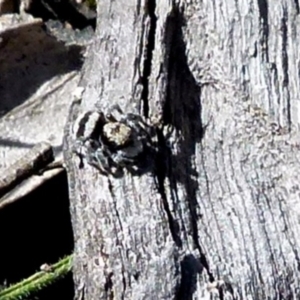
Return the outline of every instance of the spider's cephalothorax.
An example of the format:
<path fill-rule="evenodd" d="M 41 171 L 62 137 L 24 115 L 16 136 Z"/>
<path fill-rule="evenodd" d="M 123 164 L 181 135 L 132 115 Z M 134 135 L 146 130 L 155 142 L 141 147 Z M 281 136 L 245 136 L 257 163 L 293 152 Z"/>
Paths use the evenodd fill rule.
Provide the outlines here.
<path fill-rule="evenodd" d="M 101 173 L 114 175 L 121 174 L 123 168 L 133 171 L 138 171 L 140 165 L 143 164 L 143 156 L 145 159 L 147 154 L 152 153 L 155 148 L 153 140 L 153 130 L 140 116 L 133 114 L 123 114 L 122 110 L 117 106 L 113 106 L 109 114 L 105 115 L 101 112 L 88 112 L 79 117 L 76 122 L 74 127 L 75 139 L 75 147 L 74 152 L 81 158 L 81 166 L 84 159 L 91 165 L 97 168 Z"/>

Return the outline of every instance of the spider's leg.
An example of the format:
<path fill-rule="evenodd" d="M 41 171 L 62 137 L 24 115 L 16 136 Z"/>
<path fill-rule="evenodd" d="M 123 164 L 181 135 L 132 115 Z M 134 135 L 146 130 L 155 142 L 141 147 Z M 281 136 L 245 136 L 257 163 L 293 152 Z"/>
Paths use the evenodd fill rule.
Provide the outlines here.
<path fill-rule="evenodd" d="M 84 164 L 83 162 L 85 155 L 86 151 L 86 147 L 85 145 L 86 139 L 85 139 L 81 137 L 76 140 L 72 147 L 72 152 L 76 154 L 78 156 L 79 160 L 79 167 L 80 169 L 83 168 Z"/>
<path fill-rule="evenodd" d="M 110 169 L 110 165 L 109 158 L 104 156 L 103 152 L 100 150 L 96 150 L 96 151 L 90 154 L 88 158 L 88 163 L 98 169 L 101 173 L 106 174 L 108 174 Z"/>
<path fill-rule="evenodd" d="M 89 139 L 85 143 L 84 151 L 83 155 L 85 158 L 88 164 L 96 168 L 101 172 L 105 174 L 109 173 L 109 165 L 110 167 L 109 160 L 109 155 L 106 153 L 102 143 L 99 141 L 97 141 Z"/>
<path fill-rule="evenodd" d="M 122 110 L 118 104 L 114 104 L 108 109 L 106 115 L 106 119 L 111 122 L 119 122 L 122 118 L 123 112 Z"/>
<path fill-rule="evenodd" d="M 130 113 L 127 114 L 123 116 L 122 115 L 121 121 L 125 123 L 130 126 L 131 125 L 140 124 L 140 123 L 146 126 L 146 124 L 143 119 L 142 116 L 136 114 Z"/>
<path fill-rule="evenodd" d="M 114 163 L 115 164 L 124 167 L 128 164 L 130 164 L 134 163 L 135 159 L 135 155 L 134 157 L 127 156 L 125 151 L 124 150 L 120 150 L 113 154 L 112 155 L 112 160 Z"/>

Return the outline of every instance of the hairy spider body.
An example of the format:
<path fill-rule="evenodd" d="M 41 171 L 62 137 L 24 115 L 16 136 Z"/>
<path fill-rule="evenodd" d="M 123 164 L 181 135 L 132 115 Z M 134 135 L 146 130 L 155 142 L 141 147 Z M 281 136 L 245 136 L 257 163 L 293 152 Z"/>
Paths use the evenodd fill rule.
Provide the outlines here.
<path fill-rule="evenodd" d="M 154 148 L 151 138 L 152 135 L 150 126 L 146 124 L 140 116 L 133 114 L 123 114 L 122 110 L 117 106 L 113 106 L 109 114 L 105 115 L 101 112 L 88 112 L 80 116 L 75 124 L 75 148 L 74 152 L 78 155 L 82 166 L 83 157 L 88 164 L 96 168 L 102 173 L 106 175 L 110 174 L 115 175 L 121 172 L 123 168 L 136 171 L 142 155 L 146 153 L 148 149 Z"/>
<path fill-rule="evenodd" d="M 128 126 L 122 123 L 118 122 L 112 122 L 105 124 L 103 127 L 103 134 L 107 139 L 110 143 L 114 144 L 117 147 L 121 147 L 125 145 L 129 141 L 132 134 L 132 129 Z"/>

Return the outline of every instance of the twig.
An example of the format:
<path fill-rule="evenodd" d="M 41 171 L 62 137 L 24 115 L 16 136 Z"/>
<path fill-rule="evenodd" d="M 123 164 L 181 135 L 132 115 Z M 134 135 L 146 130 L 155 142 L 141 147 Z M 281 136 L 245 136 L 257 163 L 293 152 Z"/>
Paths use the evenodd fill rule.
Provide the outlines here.
<path fill-rule="evenodd" d="M 38 172 L 42 168 L 54 160 L 53 152 L 52 147 L 49 143 L 43 142 L 33 147 L 27 154 L 18 160 L 3 172 L 0 176 L 0 198 L 11 189 L 13 188 L 23 180 L 33 174 Z"/>

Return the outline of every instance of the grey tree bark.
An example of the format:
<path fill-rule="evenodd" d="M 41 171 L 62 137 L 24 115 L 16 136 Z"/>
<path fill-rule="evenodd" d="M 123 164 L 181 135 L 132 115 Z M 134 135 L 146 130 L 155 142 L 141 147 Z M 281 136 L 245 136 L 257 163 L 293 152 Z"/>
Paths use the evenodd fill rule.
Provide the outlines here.
<path fill-rule="evenodd" d="M 81 103 L 73 105 L 66 128 L 65 155 L 70 187 L 71 210 L 75 241 L 74 276 L 77 299 L 300 299 L 299 222 L 300 218 L 299 195 L 299 73 L 299 1 L 273 0 L 272 5 L 267 1 L 210 1 L 120 1 L 98 0 L 97 30 L 86 61 L 81 85 L 85 87 Z M 114 104 L 118 104 L 127 112 L 139 113 L 157 129 L 160 151 L 151 169 L 136 177 L 127 172 L 120 178 L 102 175 L 94 168 L 86 165 L 80 170 L 77 157 L 69 151 L 74 142 L 71 136 L 72 125 L 79 112 L 98 109 L 104 111 Z"/>

